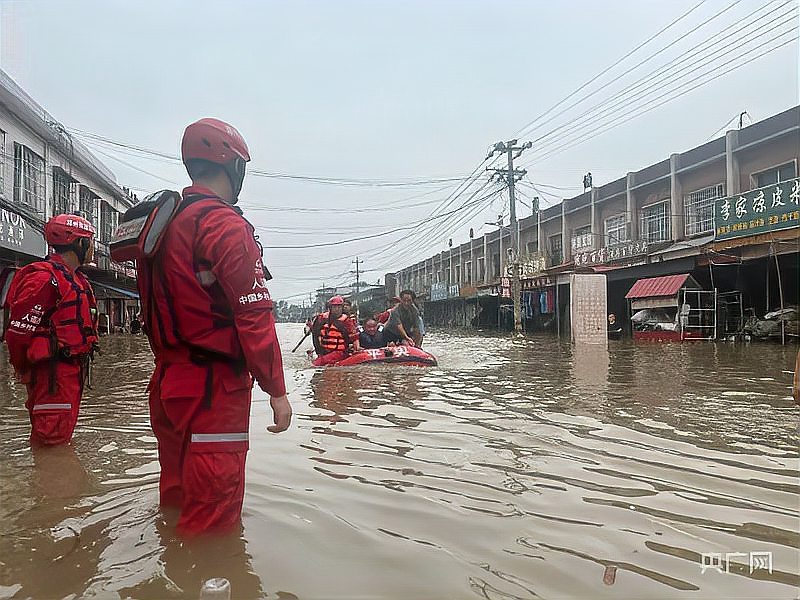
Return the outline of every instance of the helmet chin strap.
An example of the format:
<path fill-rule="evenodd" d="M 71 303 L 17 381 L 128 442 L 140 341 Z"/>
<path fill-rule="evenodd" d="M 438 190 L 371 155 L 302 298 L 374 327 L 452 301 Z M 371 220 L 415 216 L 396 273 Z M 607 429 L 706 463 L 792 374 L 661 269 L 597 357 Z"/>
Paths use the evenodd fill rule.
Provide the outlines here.
<path fill-rule="evenodd" d="M 242 158 L 237 158 L 223 166 L 230 182 L 232 191 L 232 199 L 229 204 L 234 205 L 238 203 L 241 190 L 245 174 L 246 167 L 246 163 Z"/>
<path fill-rule="evenodd" d="M 87 238 L 80 238 L 73 247 L 73 249 L 81 265 L 85 264 L 86 255 L 87 255 L 90 243 L 90 240 Z"/>

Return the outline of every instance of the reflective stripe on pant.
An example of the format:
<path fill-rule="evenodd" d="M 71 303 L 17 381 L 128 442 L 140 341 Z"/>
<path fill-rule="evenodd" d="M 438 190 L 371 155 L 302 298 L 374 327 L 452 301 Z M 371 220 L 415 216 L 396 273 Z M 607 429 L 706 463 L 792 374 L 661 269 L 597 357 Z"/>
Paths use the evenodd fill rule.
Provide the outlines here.
<path fill-rule="evenodd" d="M 191 535 L 212 530 L 229 529 L 239 525 L 244 494 L 244 476 L 251 391 L 251 380 L 247 372 L 237 375 L 228 364 L 214 363 L 209 366 L 186 363 L 158 364 L 151 381 L 150 392 L 151 425 L 158 440 L 159 461 L 161 466 L 160 489 L 161 504 L 180 507 L 181 512 L 177 526 L 180 533 Z M 210 389 L 210 403 L 206 401 L 206 391 Z"/>
<path fill-rule="evenodd" d="M 77 421 L 83 388 L 81 367 L 77 362 L 62 362 L 55 363 L 55 370 L 53 374 L 50 363 L 41 363 L 32 370 L 30 383 L 27 384 L 28 399 L 25 405 L 29 412 L 31 426 L 30 443 L 35 446 L 48 446 L 68 444 L 71 440 Z M 51 394 L 50 381 L 52 375 L 54 386 Z"/>

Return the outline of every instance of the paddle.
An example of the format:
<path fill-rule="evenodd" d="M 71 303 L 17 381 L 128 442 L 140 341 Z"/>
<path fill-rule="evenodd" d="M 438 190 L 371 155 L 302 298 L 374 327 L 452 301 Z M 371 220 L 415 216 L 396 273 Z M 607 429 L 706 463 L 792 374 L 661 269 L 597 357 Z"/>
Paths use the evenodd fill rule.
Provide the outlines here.
<path fill-rule="evenodd" d="M 311 333 L 312 332 L 308 331 L 292 350 L 291 352 L 294 353 Z"/>

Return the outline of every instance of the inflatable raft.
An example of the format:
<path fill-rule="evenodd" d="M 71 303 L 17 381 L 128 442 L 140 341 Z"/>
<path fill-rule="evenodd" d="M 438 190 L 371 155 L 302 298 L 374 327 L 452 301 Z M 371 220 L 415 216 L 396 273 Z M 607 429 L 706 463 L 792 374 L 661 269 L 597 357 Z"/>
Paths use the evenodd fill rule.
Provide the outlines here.
<path fill-rule="evenodd" d="M 405 346 L 401 346 L 388 347 L 377 349 L 365 349 L 355 353 L 336 363 L 330 366 L 352 366 L 366 364 L 377 364 L 377 363 L 424 367 L 438 366 L 437 359 L 431 354 L 417 347 Z"/>

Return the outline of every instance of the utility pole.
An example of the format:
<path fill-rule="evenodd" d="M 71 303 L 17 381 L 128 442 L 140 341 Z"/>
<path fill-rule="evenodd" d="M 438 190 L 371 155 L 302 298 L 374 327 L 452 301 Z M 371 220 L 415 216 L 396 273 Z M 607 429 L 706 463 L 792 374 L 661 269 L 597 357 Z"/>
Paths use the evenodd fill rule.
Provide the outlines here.
<path fill-rule="evenodd" d="M 351 273 L 355 273 L 356 277 L 356 290 L 355 290 L 353 307 L 355 311 L 355 316 L 358 320 L 358 295 L 360 292 L 360 271 L 359 267 L 365 261 L 360 261 L 357 256 L 354 261 L 352 261 L 355 265 L 355 271 L 350 271 Z"/>
<path fill-rule="evenodd" d="M 510 221 L 512 256 L 512 270 L 511 289 L 514 311 L 514 329 L 517 333 L 522 331 L 519 268 L 520 247 L 519 230 L 516 213 L 515 182 L 527 173 L 524 169 L 514 170 L 513 160 L 520 156 L 523 151 L 532 147 L 532 142 L 527 142 L 517 147 L 518 140 L 514 139 L 506 142 L 497 142 L 487 158 L 491 157 L 496 153 L 507 153 L 507 169 L 486 169 L 492 171 L 498 176 L 505 178 L 509 190 L 510 208 Z M 502 241 L 502 228 L 500 233 Z"/>

